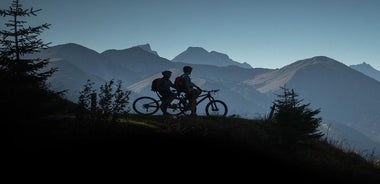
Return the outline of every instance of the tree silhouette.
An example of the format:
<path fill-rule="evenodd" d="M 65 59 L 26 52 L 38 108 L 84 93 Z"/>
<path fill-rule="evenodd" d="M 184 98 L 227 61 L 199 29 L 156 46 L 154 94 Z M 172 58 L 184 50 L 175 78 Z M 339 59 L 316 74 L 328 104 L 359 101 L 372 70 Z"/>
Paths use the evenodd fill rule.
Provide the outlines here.
<path fill-rule="evenodd" d="M 112 114 L 112 100 L 114 97 L 113 89 L 112 87 L 114 83 L 114 80 L 110 80 L 109 82 L 105 82 L 105 84 L 100 86 L 99 100 L 98 104 L 99 106 L 99 110 L 102 115 L 101 118 L 104 119 Z"/>
<path fill-rule="evenodd" d="M 37 38 L 44 30 L 49 28 L 50 24 L 46 23 L 38 26 L 26 26 L 27 21 L 21 18 L 35 16 L 41 9 L 35 10 L 32 8 L 24 10 L 19 0 L 13 0 L 9 9 L 4 10 L 0 10 L 0 16 L 6 17 L 10 17 L 8 21 L 4 23 L 6 29 L 0 31 L 0 52 L 0 77 L 2 88 L 0 96 L 1 100 L 2 108 L 11 111 L 27 112 L 31 115 L 38 115 L 43 111 L 42 106 L 46 106 L 49 97 L 54 98 L 58 93 L 49 90 L 46 81 L 57 69 L 53 68 L 48 69 L 44 68 L 48 65 L 48 59 L 30 58 L 32 54 L 39 52 L 43 49 L 48 48 L 49 43 L 45 44 L 41 39 Z"/>
<path fill-rule="evenodd" d="M 132 91 L 123 91 L 122 88 L 122 82 L 123 81 L 119 80 L 117 82 L 116 90 L 114 93 L 114 102 L 112 108 L 113 116 L 113 121 L 122 115 L 126 115 L 128 112 L 129 111 L 125 110 L 126 107 L 129 102 L 129 96 L 131 92 Z"/>
<path fill-rule="evenodd" d="M 302 100 L 297 99 L 297 95 L 294 90 L 290 90 L 285 87 L 282 87 L 283 91 L 283 94 L 277 95 L 278 99 L 273 102 L 274 106 L 273 107 L 273 118 L 272 120 L 274 129 L 279 139 L 280 143 L 287 145 L 296 143 L 300 141 L 304 141 L 312 139 L 318 139 L 324 135 L 318 130 L 319 125 L 322 120 L 320 117 L 314 117 L 320 113 L 320 109 L 314 110 L 309 109 L 310 104 L 301 104 Z"/>
<path fill-rule="evenodd" d="M 95 105 L 96 108 L 96 104 L 91 104 L 92 93 L 93 94 L 95 94 L 95 90 L 93 88 L 94 82 L 88 79 L 86 83 L 83 87 L 83 89 L 79 92 L 78 103 L 78 108 L 76 112 L 76 116 L 78 120 L 82 120 L 84 119 L 86 115 L 88 115 L 91 110 L 92 105 Z"/>

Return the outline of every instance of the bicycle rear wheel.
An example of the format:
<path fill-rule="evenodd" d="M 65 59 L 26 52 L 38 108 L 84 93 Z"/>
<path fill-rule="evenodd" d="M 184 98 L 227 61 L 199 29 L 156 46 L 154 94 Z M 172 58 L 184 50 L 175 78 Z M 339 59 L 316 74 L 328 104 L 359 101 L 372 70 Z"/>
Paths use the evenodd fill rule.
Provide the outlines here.
<path fill-rule="evenodd" d="M 211 101 L 207 104 L 205 109 L 207 117 L 208 116 L 226 116 L 228 111 L 227 105 L 222 101 L 220 100 L 214 100 L 212 101 Z"/>
<path fill-rule="evenodd" d="M 155 99 L 151 97 L 147 97 L 141 97 L 136 99 L 133 103 L 133 108 L 135 112 L 141 115 L 151 115 L 155 113 L 159 110 L 159 102 Z"/>

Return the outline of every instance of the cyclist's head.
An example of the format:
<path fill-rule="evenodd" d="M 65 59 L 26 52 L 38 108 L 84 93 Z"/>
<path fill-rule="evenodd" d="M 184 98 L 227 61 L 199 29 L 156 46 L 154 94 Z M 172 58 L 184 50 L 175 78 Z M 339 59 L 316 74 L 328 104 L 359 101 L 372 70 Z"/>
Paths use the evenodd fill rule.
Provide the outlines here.
<path fill-rule="evenodd" d="M 164 77 L 170 77 L 172 73 L 171 71 L 163 71 L 162 74 Z"/>
<path fill-rule="evenodd" d="M 188 66 L 184 66 L 183 68 L 183 72 L 189 74 L 192 72 L 192 67 Z"/>

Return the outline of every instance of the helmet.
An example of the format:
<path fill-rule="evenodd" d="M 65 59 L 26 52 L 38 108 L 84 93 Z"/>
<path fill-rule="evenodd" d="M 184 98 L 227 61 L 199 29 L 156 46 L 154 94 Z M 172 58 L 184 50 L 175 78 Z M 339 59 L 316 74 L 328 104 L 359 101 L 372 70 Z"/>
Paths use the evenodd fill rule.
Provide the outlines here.
<path fill-rule="evenodd" d="M 163 71 L 162 74 L 164 76 L 170 76 L 172 72 L 170 71 Z"/>
<path fill-rule="evenodd" d="M 184 66 L 183 68 L 183 72 L 188 73 L 192 71 L 192 67 L 188 66 Z"/>

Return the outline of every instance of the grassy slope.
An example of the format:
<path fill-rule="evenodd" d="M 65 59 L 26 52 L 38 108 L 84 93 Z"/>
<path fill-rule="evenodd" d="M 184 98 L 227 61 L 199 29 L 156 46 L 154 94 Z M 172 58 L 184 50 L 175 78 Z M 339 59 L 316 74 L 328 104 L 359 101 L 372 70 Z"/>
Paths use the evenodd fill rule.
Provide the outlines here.
<path fill-rule="evenodd" d="M 9 146 L 6 152 L 11 156 L 17 158 L 23 162 L 36 161 L 56 161 L 61 164 L 74 163 L 87 163 L 87 166 L 94 164 L 118 165 L 124 167 L 139 168 L 160 171 L 165 167 L 172 171 L 193 168 L 197 171 L 220 173 L 219 177 L 224 177 L 226 173 L 236 173 L 240 175 L 257 179 L 276 180 L 280 178 L 290 181 L 323 181 L 330 180 L 344 182 L 360 181 L 367 180 L 375 183 L 380 181 L 380 169 L 356 154 L 344 152 L 323 141 L 319 141 L 292 147 L 279 147 L 271 141 L 271 135 L 267 133 L 265 121 L 234 118 L 182 117 L 176 119 L 157 116 L 147 117 L 131 116 L 126 119 L 116 123 L 88 122 L 78 122 L 69 117 L 51 118 L 32 123 L 24 121 L 20 123 L 13 122 L 8 132 Z M 268 174 L 276 177 L 267 177 Z"/>

